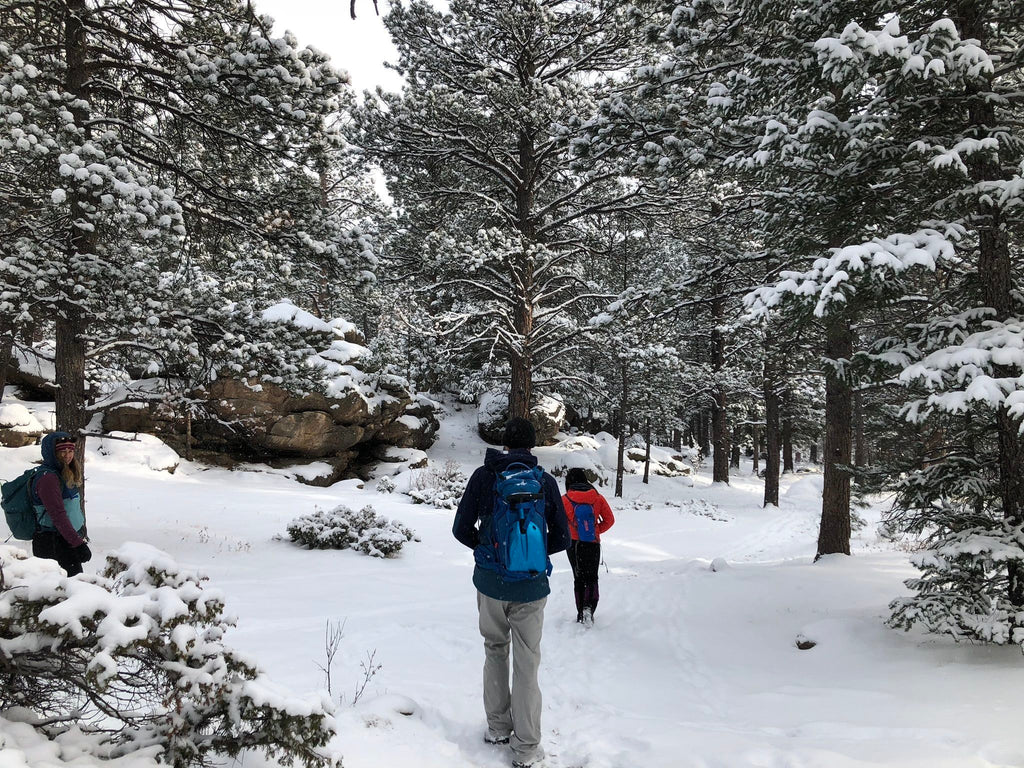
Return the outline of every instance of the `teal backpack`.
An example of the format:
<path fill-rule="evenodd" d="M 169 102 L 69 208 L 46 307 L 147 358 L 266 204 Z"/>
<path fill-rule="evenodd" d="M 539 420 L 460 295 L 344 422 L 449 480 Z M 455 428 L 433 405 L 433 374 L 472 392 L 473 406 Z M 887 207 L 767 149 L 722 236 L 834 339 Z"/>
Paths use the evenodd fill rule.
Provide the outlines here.
<path fill-rule="evenodd" d="M 15 539 L 22 540 L 31 540 L 39 525 L 34 508 L 31 496 L 32 483 L 39 468 L 34 467 L 27 470 L 20 476 L 8 482 L 4 482 L 0 487 L 0 506 L 3 510 L 7 524 Z"/>

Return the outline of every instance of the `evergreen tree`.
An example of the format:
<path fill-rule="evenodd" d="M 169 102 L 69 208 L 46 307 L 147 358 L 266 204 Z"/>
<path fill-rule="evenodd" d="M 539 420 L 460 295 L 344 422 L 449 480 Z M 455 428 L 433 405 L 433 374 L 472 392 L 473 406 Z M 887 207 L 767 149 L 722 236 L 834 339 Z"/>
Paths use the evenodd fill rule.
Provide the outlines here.
<path fill-rule="evenodd" d="M 655 205 L 643 183 L 622 180 L 626 171 L 613 150 L 590 150 L 583 123 L 614 88 L 617 76 L 636 60 L 638 49 L 622 3 L 612 0 L 540 3 L 530 0 L 500 7 L 484 0 L 456 0 L 445 14 L 423 1 L 394 6 L 386 22 L 400 54 L 398 69 L 408 80 L 402 94 L 379 94 L 364 109 L 362 142 L 383 165 L 407 230 L 402 257 L 427 297 L 423 304 L 434 318 L 441 345 L 463 370 L 479 370 L 481 377 L 510 381 L 510 414 L 527 416 L 535 383 L 560 378 L 558 364 L 583 331 L 573 319 L 587 314 L 574 308 L 595 301 L 577 266 L 586 259 L 591 220 L 599 214 L 638 210 Z"/>
<path fill-rule="evenodd" d="M 248 660 L 223 642 L 232 623 L 220 598 L 204 589 L 205 578 L 178 566 L 168 555 L 145 545 L 132 544 L 108 555 L 102 572 L 86 580 L 66 577 L 52 561 L 30 558 L 14 547 L 0 547 L 0 708 L 22 707 L 34 713 L 33 725 L 51 738 L 77 727 L 93 756 L 105 760 L 157 748 L 161 762 L 179 768 L 215 765 L 246 750 L 258 750 L 288 766 L 297 763 L 305 768 L 330 768 L 340 762 L 326 747 L 335 733 L 331 702 L 317 695 L 302 700 L 278 689 Z"/>
<path fill-rule="evenodd" d="M 0 6 L 0 187 L 9 203 L 0 217 L 0 275 L 6 286 L 0 300 L 0 316 L 51 328 L 56 339 L 57 423 L 70 431 L 86 426 L 89 406 L 106 390 L 96 373 L 113 369 L 122 381 L 141 371 L 172 375 L 185 364 L 210 375 L 223 368 L 242 375 L 298 376 L 305 385 L 313 378 L 301 365 L 309 345 L 288 345 L 279 328 L 264 322 L 262 311 L 298 286 L 294 277 L 306 263 L 361 261 L 366 242 L 335 217 L 322 215 L 315 162 L 338 143 L 324 127 L 327 117 L 346 107 L 345 81 L 320 54 L 269 34 L 269 19 L 256 15 L 248 3 L 232 0 L 140 3 L 44 0 Z M 257 364 L 270 358 L 269 370 Z"/>

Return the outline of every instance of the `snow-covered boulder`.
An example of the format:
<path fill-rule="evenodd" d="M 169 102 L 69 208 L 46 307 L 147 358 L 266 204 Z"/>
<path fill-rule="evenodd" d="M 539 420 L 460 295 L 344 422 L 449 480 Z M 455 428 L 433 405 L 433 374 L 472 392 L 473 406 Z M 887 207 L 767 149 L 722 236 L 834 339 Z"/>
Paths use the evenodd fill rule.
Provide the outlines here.
<path fill-rule="evenodd" d="M 531 407 L 530 420 L 536 430 L 538 446 L 551 445 L 555 440 L 555 436 L 565 427 L 566 411 L 564 402 L 558 397 L 541 395 L 535 397 Z M 478 408 L 477 427 L 479 435 L 490 444 L 502 445 L 504 426 L 508 419 L 508 392 L 492 391 L 481 396 Z"/>
<path fill-rule="evenodd" d="M 0 445 L 8 447 L 20 447 L 35 444 L 47 430 L 29 409 L 18 403 L 0 403 Z"/>

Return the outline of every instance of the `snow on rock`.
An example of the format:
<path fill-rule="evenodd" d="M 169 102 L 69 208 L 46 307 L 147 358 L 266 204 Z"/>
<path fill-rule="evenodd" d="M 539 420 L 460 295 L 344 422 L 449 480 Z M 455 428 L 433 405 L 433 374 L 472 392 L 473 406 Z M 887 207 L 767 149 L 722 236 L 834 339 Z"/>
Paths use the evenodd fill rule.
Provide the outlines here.
<path fill-rule="evenodd" d="M 116 431 L 112 431 L 105 437 L 101 437 L 89 443 L 98 461 L 113 463 L 119 466 L 135 465 L 158 471 L 174 471 L 182 461 L 179 455 L 155 436 L 141 433 L 135 434 Z"/>
<path fill-rule="evenodd" d="M 23 432 L 41 433 L 45 431 L 44 427 L 34 415 L 23 405 L 16 403 L 2 403 L 0 407 L 0 428 Z"/>

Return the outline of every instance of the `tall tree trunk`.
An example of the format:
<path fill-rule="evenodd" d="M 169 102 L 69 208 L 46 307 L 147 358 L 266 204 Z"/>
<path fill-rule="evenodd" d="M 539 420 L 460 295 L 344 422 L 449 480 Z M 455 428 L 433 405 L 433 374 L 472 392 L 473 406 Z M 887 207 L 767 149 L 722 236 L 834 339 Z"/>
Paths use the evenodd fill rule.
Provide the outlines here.
<path fill-rule="evenodd" d="M 713 482 L 729 483 L 729 436 L 727 418 L 727 395 L 721 383 L 717 381 L 713 394 L 712 433 L 713 457 Z M 719 326 L 723 316 L 723 300 L 717 297 L 712 304 L 712 316 L 713 328 L 711 332 L 711 369 L 716 376 L 724 368 L 724 336 Z"/>
<path fill-rule="evenodd" d="M 835 363 L 827 368 L 826 383 L 823 501 L 817 551 L 817 557 L 835 553 L 850 554 L 851 519 L 850 512 L 850 473 L 843 467 L 849 465 L 851 457 L 853 395 L 845 373 L 837 372 L 835 365 L 841 369 L 849 364 L 853 350 L 853 335 L 847 319 L 840 314 L 826 319 L 825 357 Z"/>
<path fill-rule="evenodd" d="M 678 429 L 672 429 L 672 446 L 673 450 L 677 452 L 681 451 L 682 445 L 682 430 Z"/>
<path fill-rule="evenodd" d="M 615 490 L 614 497 L 622 498 L 623 492 L 624 460 L 624 451 L 627 427 L 628 389 L 628 372 L 626 362 L 620 363 L 621 380 L 622 384 L 620 401 L 617 454 Z"/>
<path fill-rule="evenodd" d="M 649 484 L 651 447 L 651 423 L 650 418 L 645 418 L 645 460 L 643 480 L 643 484 Z"/>
<path fill-rule="evenodd" d="M 759 474 L 760 468 L 761 433 L 761 429 L 757 424 L 752 427 L 752 441 L 753 445 L 752 462 L 752 470 L 755 477 Z"/>
<path fill-rule="evenodd" d="M 57 302 L 55 322 L 55 405 L 57 429 L 67 431 L 78 436 L 86 424 L 86 403 L 85 372 L 86 350 L 85 338 L 87 317 L 75 299 L 79 264 L 96 250 L 96 235 L 93 223 L 88 220 L 88 196 L 75 188 L 70 195 L 72 222 L 68 231 L 65 249 L 69 278 Z M 68 0 L 65 15 L 65 57 L 67 65 L 65 76 L 65 90 L 79 98 L 69 107 L 76 125 L 83 128 L 83 141 L 90 139 L 87 83 L 89 75 L 87 64 L 88 43 L 84 19 L 88 13 L 85 0 Z M 85 450 L 85 437 L 78 437 L 75 458 L 84 470 Z M 83 479 L 80 494 L 83 512 L 85 508 L 85 484 Z M 77 226 L 88 221 L 90 226 Z"/>
<path fill-rule="evenodd" d="M 781 426 L 781 435 L 783 466 L 783 473 L 787 472 L 791 473 L 795 471 L 793 443 L 792 438 L 793 431 L 791 418 L 787 415 L 782 419 Z M 786 398 L 789 399 L 788 392 Z"/>
<path fill-rule="evenodd" d="M 190 463 L 193 459 L 193 435 L 192 431 L 193 421 L 191 406 L 186 409 L 185 457 Z"/>
<path fill-rule="evenodd" d="M 766 419 L 765 433 L 766 455 L 764 497 L 763 506 L 779 506 L 780 464 L 780 411 L 774 362 L 769 354 L 764 362 L 764 395 Z"/>
<path fill-rule="evenodd" d="M 524 354 L 513 354 L 511 369 L 511 387 L 509 403 L 509 417 L 530 418 L 530 403 L 532 395 L 532 367 L 530 358 Z"/>
<path fill-rule="evenodd" d="M 708 456 L 711 452 L 710 434 L 709 425 L 709 415 L 707 409 L 702 409 L 698 414 L 698 420 L 697 424 L 698 430 L 698 445 L 703 456 Z"/>
<path fill-rule="evenodd" d="M 811 463 L 817 465 L 819 462 L 819 455 L 818 457 L 819 449 L 817 440 L 810 445 L 810 459 Z"/>
<path fill-rule="evenodd" d="M 741 446 L 736 442 L 732 442 L 730 450 L 730 468 L 740 468 L 741 454 Z"/>
<path fill-rule="evenodd" d="M 0 402 L 2 402 L 4 394 L 13 348 L 14 337 L 13 332 L 0 334 Z"/>

